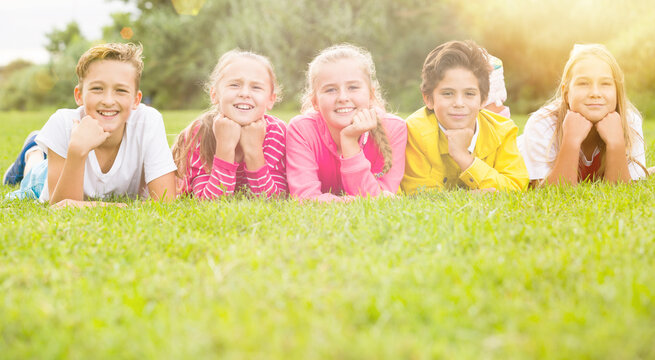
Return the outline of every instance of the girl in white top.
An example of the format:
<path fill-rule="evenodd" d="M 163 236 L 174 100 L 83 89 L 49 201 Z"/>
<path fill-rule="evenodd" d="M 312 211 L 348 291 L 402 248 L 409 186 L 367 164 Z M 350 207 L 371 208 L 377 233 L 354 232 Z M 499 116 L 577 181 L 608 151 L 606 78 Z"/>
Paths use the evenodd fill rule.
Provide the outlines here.
<path fill-rule="evenodd" d="M 601 180 L 611 182 L 627 182 L 646 176 L 642 118 L 626 96 L 623 73 L 614 57 L 603 45 L 590 44 L 586 45 L 575 45 L 565 66 L 560 85 L 555 96 L 552 100 L 530 116 L 523 134 L 517 141 L 529 173 L 532 185 L 565 183 L 573 185 L 585 180 Z"/>

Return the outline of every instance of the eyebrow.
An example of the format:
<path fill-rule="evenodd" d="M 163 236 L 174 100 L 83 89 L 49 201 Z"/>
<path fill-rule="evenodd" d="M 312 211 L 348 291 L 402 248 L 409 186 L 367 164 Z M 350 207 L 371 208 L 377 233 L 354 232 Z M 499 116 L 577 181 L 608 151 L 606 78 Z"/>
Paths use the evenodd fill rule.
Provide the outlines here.
<path fill-rule="evenodd" d="M 94 80 L 89 82 L 88 86 L 97 85 L 107 85 L 106 82 L 105 82 L 101 80 Z M 115 87 L 129 87 L 129 84 L 127 83 L 116 83 L 112 85 Z"/>
<path fill-rule="evenodd" d="M 586 79 L 586 80 L 594 78 L 592 76 L 582 75 L 579 76 L 574 76 L 574 79 L 578 80 L 579 79 Z M 614 80 L 614 78 L 610 76 L 605 76 L 600 78 L 602 80 Z"/>
<path fill-rule="evenodd" d="M 473 90 L 475 91 L 479 91 L 479 88 L 473 87 L 469 88 L 462 89 L 465 91 L 469 91 Z M 454 88 L 442 88 L 440 89 L 441 91 L 445 90 L 452 91 L 456 91 L 456 89 Z"/>
<path fill-rule="evenodd" d="M 245 82 L 244 78 L 242 77 L 238 77 L 240 78 L 230 78 L 224 79 L 228 82 L 239 82 L 241 83 Z M 259 85 L 265 85 L 266 83 L 261 81 L 255 80 L 256 81 L 251 81 L 251 83 Z"/>
<path fill-rule="evenodd" d="M 357 84 L 359 85 L 365 82 L 361 80 L 349 80 L 345 82 L 346 85 Z M 335 83 L 329 83 L 325 84 L 320 87 L 321 89 L 332 86 L 337 86 L 337 84 Z"/>

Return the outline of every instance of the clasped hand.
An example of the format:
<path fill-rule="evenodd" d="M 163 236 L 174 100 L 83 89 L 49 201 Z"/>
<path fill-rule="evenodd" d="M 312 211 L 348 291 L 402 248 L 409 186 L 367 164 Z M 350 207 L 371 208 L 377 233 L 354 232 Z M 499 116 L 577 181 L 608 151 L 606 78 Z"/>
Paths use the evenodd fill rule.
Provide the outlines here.
<path fill-rule="evenodd" d="M 580 145 L 586 138 L 593 127 L 595 127 L 598 134 L 604 143 L 608 146 L 624 144 L 624 135 L 620 115 L 616 112 L 611 112 L 601 119 L 596 122 L 589 120 L 579 113 L 569 110 L 566 115 L 562 124 L 563 132 L 563 136 L 577 145 Z"/>
<path fill-rule="evenodd" d="M 213 131 L 217 145 L 217 153 L 220 151 L 233 153 L 236 149 L 238 145 L 245 155 L 255 152 L 261 152 L 266 133 L 266 122 L 264 118 L 251 122 L 243 126 L 222 114 L 218 114 L 214 119 L 213 126 Z"/>
<path fill-rule="evenodd" d="M 100 125 L 98 121 L 89 115 L 85 115 L 81 120 L 74 120 L 73 126 L 71 132 L 71 139 L 69 145 L 69 152 L 75 153 L 81 156 L 86 156 L 92 150 L 104 143 L 111 134 L 105 131 Z"/>

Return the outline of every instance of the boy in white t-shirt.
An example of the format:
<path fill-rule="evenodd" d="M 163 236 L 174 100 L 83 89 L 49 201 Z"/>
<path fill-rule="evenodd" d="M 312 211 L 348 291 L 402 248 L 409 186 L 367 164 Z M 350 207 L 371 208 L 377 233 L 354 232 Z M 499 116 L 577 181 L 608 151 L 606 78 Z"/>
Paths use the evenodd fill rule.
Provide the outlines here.
<path fill-rule="evenodd" d="M 41 200 L 62 206 L 92 206 L 108 204 L 100 201 L 85 201 L 89 199 L 101 199 L 111 196 L 149 196 L 154 199 L 169 201 L 175 198 L 175 166 L 168 146 L 162 117 L 158 110 L 139 103 L 142 96 L 139 85 L 143 64 L 141 56 L 142 48 L 133 44 L 112 43 L 94 46 L 82 55 L 77 65 L 76 71 L 79 81 L 74 90 L 74 96 L 79 109 L 61 109 L 53 114 L 32 142 L 27 141 L 17 161 L 7 173 L 16 173 L 14 177 L 5 175 L 5 183 L 10 183 L 7 178 L 18 179 L 23 171 L 18 164 L 23 166 L 36 156 L 44 157 L 38 151 L 27 148 L 35 142 L 47 156 L 47 160 L 32 166 L 21 183 L 21 189 L 9 195 L 15 197 L 37 197 Z"/>

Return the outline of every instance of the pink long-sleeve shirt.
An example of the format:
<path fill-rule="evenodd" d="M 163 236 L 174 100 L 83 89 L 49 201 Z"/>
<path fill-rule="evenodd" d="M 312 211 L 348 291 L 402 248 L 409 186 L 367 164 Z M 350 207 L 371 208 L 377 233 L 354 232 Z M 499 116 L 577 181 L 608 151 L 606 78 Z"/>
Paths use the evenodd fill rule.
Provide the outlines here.
<path fill-rule="evenodd" d="M 267 124 L 265 138 L 263 144 L 263 152 L 266 164 L 260 168 L 253 171 L 246 169 L 245 162 L 233 163 L 214 157 L 210 174 L 205 171 L 200 151 L 200 143 L 199 138 L 188 158 L 188 164 L 185 176 L 182 180 L 182 193 L 187 194 L 192 193 L 196 198 L 209 200 L 234 193 L 235 189 L 248 188 L 256 195 L 263 194 L 268 197 L 286 194 L 288 190 L 286 178 L 285 153 L 285 137 L 286 127 L 284 122 L 272 116 L 264 115 Z"/>
<path fill-rule="evenodd" d="M 390 114 L 386 115 L 382 122 L 392 149 L 392 168 L 385 174 L 381 173 L 384 163 L 384 159 L 372 137 L 363 135 L 359 142 L 362 151 L 352 157 L 344 158 L 338 153 L 336 144 L 332 138 L 324 119 L 318 112 L 295 116 L 288 125 L 286 141 L 287 147 L 287 177 L 291 195 L 299 199 L 312 199 L 322 201 L 342 200 L 340 195 L 353 196 L 378 196 L 384 191 L 396 194 L 404 173 L 405 161 L 405 149 L 407 141 L 407 129 L 404 120 Z"/>

